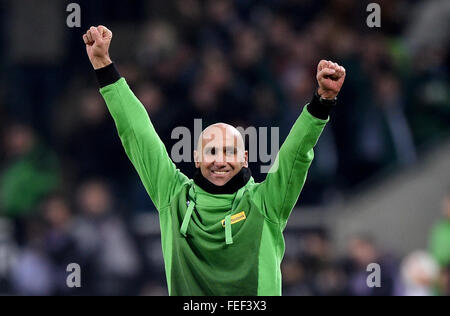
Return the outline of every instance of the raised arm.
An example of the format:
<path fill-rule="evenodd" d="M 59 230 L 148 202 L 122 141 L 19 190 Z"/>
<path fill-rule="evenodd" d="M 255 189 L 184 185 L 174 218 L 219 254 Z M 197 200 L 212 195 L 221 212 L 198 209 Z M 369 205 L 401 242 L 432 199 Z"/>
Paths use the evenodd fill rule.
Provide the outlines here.
<path fill-rule="evenodd" d="M 308 170 L 314 157 L 313 148 L 316 144 L 329 118 L 329 112 L 336 102 L 336 97 L 342 86 L 345 76 L 345 68 L 329 61 L 321 60 L 317 69 L 317 79 L 319 87 L 312 100 L 304 109 L 292 128 L 280 150 L 274 164 L 263 182 L 255 187 L 256 200 L 261 202 L 260 208 L 268 219 L 278 223 L 286 222 L 299 196 L 305 182 Z"/>
<path fill-rule="evenodd" d="M 171 197 L 178 191 L 188 178 L 177 169 L 169 156 L 163 143 L 157 134 L 145 108 L 130 89 L 124 78 L 121 78 L 109 56 L 109 48 L 113 33 L 104 26 L 90 28 L 83 36 L 88 56 L 96 72 L 99 83 L 101 87 L 100 91 L 114 120 L 125 151 L 138 173 L 151 199 L 159 211 L 169 204 Z"/>

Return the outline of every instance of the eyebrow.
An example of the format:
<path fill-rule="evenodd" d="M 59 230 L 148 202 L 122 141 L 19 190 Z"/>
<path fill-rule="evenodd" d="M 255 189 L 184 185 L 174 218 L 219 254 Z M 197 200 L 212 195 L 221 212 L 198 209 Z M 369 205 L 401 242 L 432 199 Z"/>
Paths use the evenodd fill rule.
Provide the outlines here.
<path fill-rule="evenodd" d="M 237 146 L 227 146 L 222 148 L 225 150 L 232 150 L 237 151 Z M 216 146 L 207 146 L 206 148 L 205 146 L 205 151 L 213 149 L 216 149 Z"/>

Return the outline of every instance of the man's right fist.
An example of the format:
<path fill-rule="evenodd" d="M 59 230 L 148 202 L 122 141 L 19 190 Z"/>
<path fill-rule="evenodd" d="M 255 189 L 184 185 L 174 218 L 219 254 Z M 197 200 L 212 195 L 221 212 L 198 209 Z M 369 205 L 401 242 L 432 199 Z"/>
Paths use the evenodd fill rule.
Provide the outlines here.
<path fill-rule="evenodd" d="M 104 26 L 100 25 L 96 27 L 92 26 L 83 36 L 84 43 L 86 44 L 86 50 L 92 66 L 96 69 L 102 68 L 112 63 L 112 62 L 109 56 L 109 47 L 111 42 L 112 36 L 112 32 Z"/>

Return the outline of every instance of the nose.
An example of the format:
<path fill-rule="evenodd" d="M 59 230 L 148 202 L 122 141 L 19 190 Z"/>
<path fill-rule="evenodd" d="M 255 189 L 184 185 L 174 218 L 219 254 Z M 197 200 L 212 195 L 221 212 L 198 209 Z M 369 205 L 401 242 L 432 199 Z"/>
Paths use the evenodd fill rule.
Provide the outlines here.
<path fill-rule="evenodd" d="M 224 161 L 217 161 L 217 159 L 214 163 L 214 166 L 217 168 L 225 168 L 227 165 L 228 164 Z"/>

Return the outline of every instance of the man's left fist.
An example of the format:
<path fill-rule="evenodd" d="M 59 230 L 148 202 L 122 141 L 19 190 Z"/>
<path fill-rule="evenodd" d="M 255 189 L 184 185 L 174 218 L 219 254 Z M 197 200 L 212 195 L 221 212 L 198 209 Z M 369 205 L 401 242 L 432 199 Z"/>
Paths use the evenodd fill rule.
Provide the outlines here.
<path fill-rule="evenodd" d="M 345 78 L 346 72 L 344 67 L 340 66 L 336 63 L 330 62 L 332 61 L 321 60 L 318 65 L 316 77 L 319 85 L 318 92 L 319 96 L 325 99 L 334 99 L 339 92 L 343 84 Z"/>

